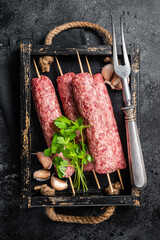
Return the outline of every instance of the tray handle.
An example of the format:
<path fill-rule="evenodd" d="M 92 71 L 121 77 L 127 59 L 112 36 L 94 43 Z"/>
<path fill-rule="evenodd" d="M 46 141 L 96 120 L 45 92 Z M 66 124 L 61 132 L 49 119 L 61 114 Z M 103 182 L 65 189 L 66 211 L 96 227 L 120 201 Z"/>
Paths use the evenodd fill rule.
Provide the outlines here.
<path fill-rule="evenodd" d="M 102 222 L 108 219 L 112 216 L 114 212 L 116 207 L 115 206 L 111 206 L 109 207 L 105 207 L 105 211 L 99 215 L 97 216 L 91 216 L 87 217 L 83 216 L 75 216 L 59 214 L 56 214 L 55 209 L 52 207 L 46 207 L 46 215 L 53 221 L 62 222 L 71 223 L 88 224 L 97 224 Z"/>
<path fill-rule="evenodd" d="M 105 208 L 105 211 L 99 215 L 97 216 L 91 216 L 87 217 L 83 216 L 75 216 L 59 214 L 56 213 L 54 207 L 46 207 L 46 215 L 53 221 L 63 222 L 70 223 L 90 224 L 94 224 L 94 225 L 102 222 L 108 219 L 114 214 L 116 207 L 114 206 L 108 206 L 110 207 L 103 207 L 103 209 Z M 35 186 L 33 190 L 40 191 L 41 194 L 45 196 L 54 196 L 55 192 L 56 191 L 52 188 L 50 188 L 47 184 L 43 184 L 45 185 Z M 113 188 L 113 194 L 110 190 L 110 189 L 109 185 L 105 190 L 108 194 L 113 195 L 118 195 L 121 187 L 119 182 L 112 184 Z"/>
<path fill-rule="evenodd" d="M 60 33 L 68 29 L 80 27 L 78 28 L 90 28 L 96 30 L 105 36 L 106 41 L 108 45 L 112 45 L 112 35 L 105 29 L 97 24 L 88 22 L 69 22 L 55 28 L 48 33 L 45 40 L 45 45 L 51 45 L 52 43 L 53 38 Z M 50 66 L 52 63 L 54 59 L 54 57 L 52 56 L 43 56 L 45 57 L 40 57 L 39 61 L 40 67 L 41 65 L 42 72 L 49 72 L 50 70 Z"/>

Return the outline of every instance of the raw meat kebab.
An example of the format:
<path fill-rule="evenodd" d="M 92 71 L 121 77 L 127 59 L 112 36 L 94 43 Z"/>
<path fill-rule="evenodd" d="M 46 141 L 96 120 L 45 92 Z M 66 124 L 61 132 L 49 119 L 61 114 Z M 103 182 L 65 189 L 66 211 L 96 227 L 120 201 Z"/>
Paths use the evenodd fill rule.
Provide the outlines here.
<path fill-rule="evenodd" d="M 78 110 L 81 116 L 84 120 L 86 125 L 90 125 L 92 126 L 86 129 L 89 150 L 93 157 L 95 171 L 101 174 L 111 173 L 119 169 L 124 169 L 126 166 L 126 161 L 124 156 L 122 147 L 115 118 L 114 115 L 112 106 L 111 101 L 108 94 L 107 89 L 103 81 L 101 74 L 98 74 L 93 77 L 88 73 L 80 73 L 75 76 L 72 81 L 72 85 L 73 89 L 74 97 L 77 104 Z"/>

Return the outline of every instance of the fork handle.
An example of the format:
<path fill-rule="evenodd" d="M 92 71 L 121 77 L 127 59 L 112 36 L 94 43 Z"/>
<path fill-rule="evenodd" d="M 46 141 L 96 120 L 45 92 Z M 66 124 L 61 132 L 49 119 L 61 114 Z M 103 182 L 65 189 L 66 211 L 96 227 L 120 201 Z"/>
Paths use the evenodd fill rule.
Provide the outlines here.
<path fill-rule="evenodd" d="M 126 132 L 127 138 L 128 157 L 129 163 L 129 167 L 131 180 L 131 184 L 135 187 L 139 189 L 141 189 L 145 187 L 147 183 L 147 180 L 145 168 L 142 151 L 139 136 L 136 121 L 134 112 L 135 106 L 131 105 L 123 108 L 121 109 L 124 111 L 125 115 Z"/>
<path fill-rule="evenodd" d="M 123 92 L 123 99 L 125 103 L 125 106 L 127 106 L 131 105 L 131 95 L 129 86 L 127 78 L 122 78 Z"/>

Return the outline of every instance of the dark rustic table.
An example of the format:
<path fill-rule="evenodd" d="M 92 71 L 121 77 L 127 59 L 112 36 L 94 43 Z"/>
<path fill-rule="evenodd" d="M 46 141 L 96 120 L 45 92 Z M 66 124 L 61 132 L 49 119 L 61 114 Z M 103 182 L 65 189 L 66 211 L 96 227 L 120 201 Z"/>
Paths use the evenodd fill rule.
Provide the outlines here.
<path fill-rule="evenodd" d="M 0 0 L 1 14 L 1 34 L 0 43 L 7 45 L 9 37 L 14 34 L 37 31 L 48 31 L 58 25 L 71 21 L 87 21 L 96 23 L 111 31 L 110 12 L 112 11 L 116 20 L 116 26 L 119 27 L 119 20 L 120 12 L 124 10 L 126 13 L 126 20 L 125 34 L 127 43 L 133 42 L 141 44 L 141 68 L 140 91 L 140 111 L 141 139 L 148 179 L 148 183 L 147 188 L 141 193 L 141 207 L 129 208 L 130 207 L 118 208 L 113 216 L 107 221 L 96 226 L 59 223 L 50 221 L 44 213 L 44 209 L 32 209 L 20 210 L 19 206 L 20 184 L 19 171 L 20 173 L 20 159 L 8 152 L 8 147 L 7 130 L 1 111 L 0 118 L 0 173 L 1 199 L 0 203 L 1 209 L 1 228 L 0 239 L 20 239 L 24 240 L 29 239 L 60 239 L 81 239 L 133 239 L 138 240 L 159 239 L 160 229 L 160 183 L 159 178 L 160 174 L 159 157 L 160 147 L 159 143 L 160 125 L 160 113 L 159 109 L 160 103 L 160 69 L 159 65 L 160 59 L 160 49 L 159 45 L 160 35 L 160 0 L 134 0 L 130 1 L 126 0 L 113 1 L 102 0 L 82 1 L 51 1 L 47 0 L 41 1 L 24 1 L 16 0 L 8 1 Z M 83 209 L 87 215 L 98 213 L 98 209 L 93 208 Z M 78 214 L 82 214 L 82 210 L 79 208 L 70 211 Z"/>

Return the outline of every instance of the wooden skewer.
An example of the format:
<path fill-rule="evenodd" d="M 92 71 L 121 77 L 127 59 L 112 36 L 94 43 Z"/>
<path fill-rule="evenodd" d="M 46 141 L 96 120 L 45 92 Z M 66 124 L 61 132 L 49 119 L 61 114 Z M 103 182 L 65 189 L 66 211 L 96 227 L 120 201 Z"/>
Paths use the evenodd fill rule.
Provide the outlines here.
<path fill-rule="evenodd" d="M 40 74 L 36 63 L 34 59 L 33 58 L 33 62 L 38 76 L 38 78 L 40 78 Z"/>
<path fill-rule="evenodd" d="M 71 177 L 69 177 L 69 179 L 71 186 L 73 194 L 74 196 L 75 194 L 75 192 L 73 184 Z M 35 60 L 33 59 L 34 64 L 38 77 L 40 77 L 39 71 L 37 66 Z M 60 67 L 61 72 L 60 70 L 61 76 L 63 76 L 63 73 Z M 60 65 L 58 65 L 59 63 L 59 61 L 57 64 L 59 69 Z M 56 59 L 56 61 L 58 61 L 57 57 L 55 57 Z M 34 154 L 36 153 L 31 153 Z"/>
<path fill-rule="evenodd" d="M 121 185 L 123 191 L 124 189 L 124 187 L 121 175 L 119 168 L 117 171 L 118 173 L 119 178 Z"/>
<path fill-rule="evenodd" d="M 83 72 L 84 74 L 84 72 L 81 60 L 79 54 L 80 53 L 76 50 L 77 55 L 80 68 L 82 74 Z"/>
<path fill-rule="evenodd" d="M 55 57 L 59 71 L 61 76 L 63 76 L 63 73 L 59 62 L 57 56 L 55 56 Z M 73 184 L 72 179 L 73 178 L 69 177 L 70 184 L 72 189 L 73 196 L 75 196 L 75 190 Z"/>
<path fill-rule="evenodd" d="M 75 196 L 75 191 L 71 177 L 69 177 L 70 184 L 72 189 L 73 196 Z"/>
<path fill-rule="evenodd" d="M 79 65 L 80 65 L 81 73 L 84 73 L 82 63 L 80 58 L 79 53 L 80 52 L 76 51 L 78 59 Z M 99 181 L 96 174 L 95 170 L 93 169 L 92 171 L 98 187 L 98 189 L 101 189 L 101 187 L 99 183 Z M 89 68 L 87 69 L 89 69 L 91 76 L 92 74 L 91 69 L 89 65 L 89 61 L 88 64 Z M 85 56 L 86 57 L 86 61 L 88 61 L 87 57 Z"/>
<path fill-rule="evenodd" d="M 107 176 L 110 188 L 112 193 L 113 193 L 113 189 L 110 177 L 110 176 L 107 172 Z"/>
<path fill-rule="evenodd" d="M 117 170 L 119 178 L 121 184 L 122 190 L 124 190 L 124 186 L 121 175 L 120 170 Z M 85 56 L 86 61 L 89 72 L 91 76 L 93 76 L 89 62 L 87 56 Z"/>
<path fill-rule="evenodd" d="M 86 61 L 89 72 L 91 76 L 93 76 L 89 62 L 87 56 L 85 56 Z"/>
<path fill-rule="evenodd" d="M 97 184 L 99 190 L 100 188 L 101 190 L 101 187 L 99 183 L 99 181 L 96 174 L 95 170 L 93 169 L 92 171 Z"/>
<path fill-rule="evenodd" d="M 56 55 L 55 57 L 59 71 L 61 76 L 63 76 L 63 73 L 60 65 L 58 59 Z"/>

